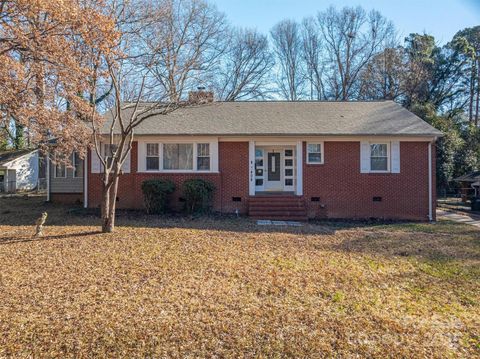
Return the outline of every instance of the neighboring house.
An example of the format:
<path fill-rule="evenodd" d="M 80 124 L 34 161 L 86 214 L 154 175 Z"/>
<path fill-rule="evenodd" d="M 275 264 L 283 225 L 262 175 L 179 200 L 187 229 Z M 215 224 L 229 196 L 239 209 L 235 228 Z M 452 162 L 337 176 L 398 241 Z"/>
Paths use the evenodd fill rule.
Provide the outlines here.
<path fill-rule="evenodd" d="M 463 201 L 465 202 L 471 193 L 475 197 L 480 197 L 480 171 L 474 171 L 459 177 L 458 177 L 453 180 L 459 183 L 461 187 L 460 189 Z"/>
<path fill-rule="evenodd" d="M 68 165 L 59 161 L 49 161 L 47 168 L 47 187 L 48 189 L 47 200 L 62 203 L 85 203 L 84 196 L 85 170 L 85 162 L 77 153 L 73 153 L 69 161 Z"/>
<path fill-rule="evenodd" d="M 0 192 L 14 193 L 18 191 L 27 191 L 36 189 L 39 183 L 39 157 L 38 150 L 25 149 L 27 150 L 15 150 L 0 152 Z"/>
<path fill-rule="evenodd" d="M 117 202 L 119 208 L 143 208 L 141 185 L 144 180 L 155 178 L 169 179 L 175 182 L 177 189 L 173 196 L 173 204 L 178 208 L 182 207 L 181 186 L 186 179 L 203 178 L 215 184 L 214 209 L 219 212 L 248 214 L 257 218 L 287 219 L 328 218 L 378 218 L 424 220 L 435 220 L 435 141 L 442 133 L 393 101 L 363 102 L 260 102 L 218 102 L 182 108 L 169 114 L 150 117 L 136 128 L 131 155 L 126 161 L 120 181 Z M 85 164 L 84 203 L 85 207 L 99 207 L 101 200 L 101 164 L 95 153 L 90 152 Z M 64 191 L 51 179 L 52 199 L 65 199 L 73 192 L 70 187 Z M 101 151 L 109 148 L 104 144 Z"/>

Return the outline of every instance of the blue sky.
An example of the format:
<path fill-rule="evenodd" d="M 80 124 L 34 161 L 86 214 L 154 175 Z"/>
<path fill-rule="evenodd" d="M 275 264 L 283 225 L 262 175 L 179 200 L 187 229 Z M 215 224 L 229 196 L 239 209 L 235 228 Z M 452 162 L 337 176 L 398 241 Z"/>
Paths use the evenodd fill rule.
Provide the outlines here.
<path fill-rule="evenodd" d="M 227 15 L 233 25 L 255 28 L 262 32 L 267 33 L 274 24 L 283 19 L 288 18 L 299 20 L 307 16 L 315 15 L 319 10 L 323 10 L 332 4 L 338 8 L 345 6 L 355 6 L 360 5 L 368 10 L 375 9 L 381 12 L 384 16 L 393 21 L 402 39 L 411 32 L 425 32 L 434 35 L 439 44 L 443 44 L 449 41 L 458 30 L 468 27 L 480 25 L 480 0 L 359 0 L 355 2 L 342 0 L 323 1 L 319 0 L 211 0 L 219 9 Z"/>

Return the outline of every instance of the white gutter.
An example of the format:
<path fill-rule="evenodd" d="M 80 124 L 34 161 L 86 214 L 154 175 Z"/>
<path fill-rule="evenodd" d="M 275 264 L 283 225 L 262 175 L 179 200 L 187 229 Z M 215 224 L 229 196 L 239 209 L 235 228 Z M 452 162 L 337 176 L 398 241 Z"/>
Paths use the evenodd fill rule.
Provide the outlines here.
<path fill-rule="evenodd" d="M 46 155 L 46 176 L 47 202 L 51 201 L 50 200 L 50 156 L 48 152 Z"/>
<path fill-rule="evenodd" d="M 429 203 L 429 213 L 428 218 L 429 216 L 429 221 L 433 221 L 433 205 L 432 201 L 433 197 L 432 178 L 432 142 L 429 142 L 428 145 L 428 183 Z"/>
<path fill-rule="evenodd" d="M 86 155 L 84 159 L 84 208 L 88 208 L 88 161 L 89 151 L 87 148 L 87 152 Z"/>

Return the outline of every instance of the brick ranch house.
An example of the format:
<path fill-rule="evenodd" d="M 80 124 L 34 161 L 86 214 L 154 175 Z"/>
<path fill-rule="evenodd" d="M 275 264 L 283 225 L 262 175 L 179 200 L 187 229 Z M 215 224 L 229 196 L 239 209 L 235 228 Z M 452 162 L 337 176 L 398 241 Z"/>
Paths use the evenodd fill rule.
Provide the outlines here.
<path fill-rule="evenodd" d="M 143 209 L 142 182 L 147 179 L 169 179 L 175 182 L 177 189 L 172 197 L 173 207 L 182 207 L 181 185 L 186 179 L 201 178 L 212 182 L 215 186 L 213 209 L 218 212 L 247 214 L 256 218 L 283 219 L 331 218 L 376 218 L 426 221 L 435 219 L 435 140 L 443 134 L 393 101 L 357 102 L 216 102 L 179 109 L 167 115 L 154 116 L 143 122 L 136 130 L 131 154 L 124 165 L 117 200 L 118 208 Z M 82 201 L 85 207 L 94 208 L 100 206 L 102 169 L 97 155 L 90 150 L 85 162 L 74 155 L 72 168 L 52 165 L 49 171 L 49 199 L 55 202 Z"/>

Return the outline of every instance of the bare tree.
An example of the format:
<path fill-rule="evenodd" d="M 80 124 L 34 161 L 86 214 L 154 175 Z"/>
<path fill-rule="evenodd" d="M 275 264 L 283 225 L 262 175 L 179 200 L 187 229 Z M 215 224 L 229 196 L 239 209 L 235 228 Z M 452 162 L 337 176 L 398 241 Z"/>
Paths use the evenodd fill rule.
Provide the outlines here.
<path fill-rule="evenodd" d="M 225 53 L 216 78 L 217 86 L 216 86 L 219 98 L 226 101 L 233 101 L 243 99 L 263 98 L 266 94 L 268 86 L 270 72 L 274 64 L 273 56 L 269 49 L 268 40 L 266 36 L 260 34 L 254 30 L 242 30 L 238 29 L 233 31 L 230 40 L 229 48 Z"/>
<path fill-rule="evenodd" d="M 322 45 L 320 35 L 314 18 L 309 18 L 302 20 L 302 31 L 303 59 L 305 63 L 307 81 L 309 82 L 310 100 L 317 100 L 326 99 L 325 94 L 325 90 L 323 81 L 324 61 L 322 57 Z"/>
<path fill-rule="evenodd" d="M 122 75 L 122 71 L 117 69 L 114 63 L 108 62 L 108 72 L 113 85 L 114 106 L 107 114 L 107 120 L 102 127 L 95 126 L 95 121 L 92 121 L 93 135 L 93 149 L 100 162 L 102 169 L 102 197 L 101 208 L 102 232 L 113 232 L 115 227 L 116 201 L 119 181 L 123 171 L 122 167 L 130 154 L 136 128 L 144 121 L 152 116 L 165 115 L 177 108 L 179 104 L 170 102 L 166 99 L 158 99 L 153 102 L 146 102 L 142 99 L 149 96 L 146 87 L 146 75 L 143 75 L 141 82 L 135 90 L 129 94 L 136 98 L 131 102 L 125 100 L 127 93 L 129 76 Z"/>
<path fill-rule="evenodd" d="M 273 42 L 274 50 L 279 67 L 277 78 L 277 82 L 281 95 L 286 99 L 290 101 L 294 101 L 299 99 L 303 91 L 304 81 L 305 80 L 302 65 L 302 43 L 299 24 L 294 21 L 290 20 L 283 20 L 272 28 L 271 35 Z"/>
<path fill-rule="evenodd" d="M 403 92 L 403 84 L 405 80 L 405 74 L 407 70 L 407 65 L 405 61 L 405 50 L 401 47 L 388 47 L 378 54 L 376 54 L 362 71 L 360 75 L 360 81 L 359 98 L 367 100 L 376 99 L 395 100 L 401 96 Z"/>
<path fill-rule="evenodd" d="M 161 90 L 169 95 L 170 101 L 177 102 L 184 96 L 187 91 L 197 87 L 202 82 L 209 71 L 214 68 L 225 49 L 226 24 L 224 14 L 219 12 L 216 7 L 204 0 L 161 0 L 152 2 L 150 7 L 154 20 L 146 25 L 142 35 L 143 39 L 143 51 L 147 55 L 146 60 L 150 65 L 149 69 L 153 81 L 158 82 Z"/>
<path fill-rule="evenodd" d="M 354 97 L 355 86 L 358 85 L 358 79 L 361 72 L 375 54 L 382 50 L 382 45 L 393 32 L 393 25 L 388 21 L 377 11 L 372 11 L 367 14 L 361 7 L 354 8 L 346 7 L 339 11 L 331 7 L 324 12 L 318 14 L 318 22 L 328 58 L 328 78 L 333 98 L 337 100 L 348 100 Z"/>

